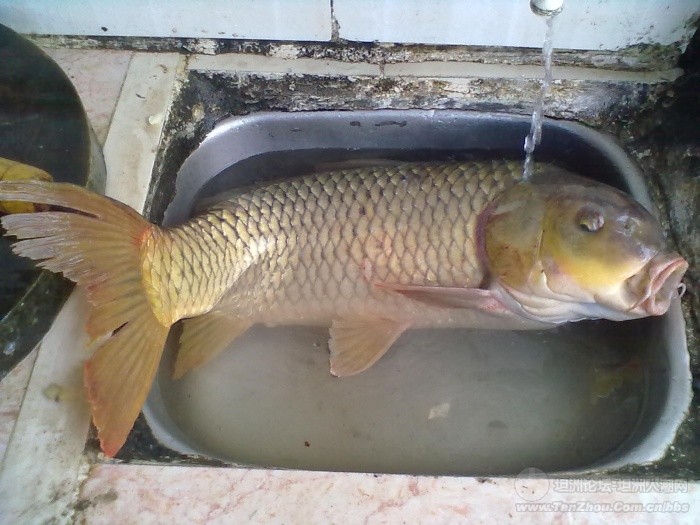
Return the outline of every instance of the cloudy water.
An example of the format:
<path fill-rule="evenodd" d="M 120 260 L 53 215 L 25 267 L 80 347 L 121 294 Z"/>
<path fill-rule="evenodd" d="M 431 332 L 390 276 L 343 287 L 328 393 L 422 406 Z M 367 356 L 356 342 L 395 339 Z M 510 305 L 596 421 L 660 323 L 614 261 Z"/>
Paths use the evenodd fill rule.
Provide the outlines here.
<path fill-rule="evenodd" d="M 407 332 L 374 367 L 356 376 L 340 379 L 328 373 L 328 329 L 303 327 L 252 328 L 213 361 L 175 382 L 168 377 L 175 347 L 171 344 L 158 379 L 159 393 L 169 433 L 193 451 L 238 464 L 268 467 L 339 471 L 458 475 L 515 474 L 530 466 L 549 471 L 588 466 L 616 450 L 634 430 L 643 408 L 647 374 L 644 349 L 649 343 L 649 335 L 642 324 L 597 322 L 573 325 L 543 332 L 460 330 L 424 330 Z"/>

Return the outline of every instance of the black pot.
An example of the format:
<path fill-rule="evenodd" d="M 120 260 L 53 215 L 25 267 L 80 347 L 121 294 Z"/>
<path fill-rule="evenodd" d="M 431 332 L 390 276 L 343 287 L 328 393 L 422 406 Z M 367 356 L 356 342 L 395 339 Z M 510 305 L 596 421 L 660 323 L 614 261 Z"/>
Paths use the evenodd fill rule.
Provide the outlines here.
<path fill-rule="evenodd" d="M 77 92 L 63 71 L 42 50 L 25 38 L 0 24 L 0 156 L 41 168 L 51 174 L 55 180 L 87 185 L 99 190 L 103 187 L 104 164 Z M 31 261 L 15 256 L 11 251 L 11 239 L 0 237 L 0 379 L 20 361 L 43 337 L 71 289 L 71 284 L 60 276 L 37 269 Z"/>

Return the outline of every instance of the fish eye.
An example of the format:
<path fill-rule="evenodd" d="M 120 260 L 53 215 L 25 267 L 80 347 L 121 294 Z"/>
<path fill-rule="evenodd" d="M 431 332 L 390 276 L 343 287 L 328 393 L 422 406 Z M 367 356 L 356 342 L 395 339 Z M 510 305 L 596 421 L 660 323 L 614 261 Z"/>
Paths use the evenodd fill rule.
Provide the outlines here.
<path fill-rule="evenodd" d="M 603 214 L 598 210 L 587 206 L 580 209 L 576 216 L 576 222 L 581 230 L 590 233 L 600 230 L 603 226 L 605 221 Z"/>
<path fill-rule="evenodd" d="M 625 232 L 629 233 L 634 231 L 637 227 L 638 226 L 638 222 L 634 219 L 631 217 L 627 217 L 625 220 L 623 227 Z"/>

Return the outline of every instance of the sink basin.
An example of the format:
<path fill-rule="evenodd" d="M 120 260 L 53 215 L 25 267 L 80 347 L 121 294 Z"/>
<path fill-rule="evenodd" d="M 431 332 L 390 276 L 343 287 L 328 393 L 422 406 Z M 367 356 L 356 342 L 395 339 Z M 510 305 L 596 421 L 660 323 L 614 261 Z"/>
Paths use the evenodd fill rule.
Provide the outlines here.
<path fill-rule="evenodd" d="M 424 330 L 407 332 L 374 367 L 360 375 L 339 380 L 328 371 L 327 330 L 302 327 L 254 327 L 213 361 L 176 381 L 169 379 L 177 334 L 175 329 L 143 413 L 155 437 L 170 449 L 193 456 L 214 458 L 234 465 L 321 470 L 442 475 L 512 475 L 532 466 L 548 472 L 576 472 L 607 469 L 657 460 L 671 442 L 690 402 L 690 375 L 683 320 L 678 303 L 663 317 L 617 323 L 598 321 L 576 323 L 548 331 L 524 332 L 465 330 Z M 495 157 L 522 158 L 522 143 L 530 127 L 528 116 L 457 111 L 383 110 L 348 112 L 257 113 L 220 122 L 183 164 L 175 180 L 175 195 L 166 195 L 173 180 L 151 190 L 162 198 L 173 197 L 163 221 L 171 225 L 186 219 L 199 199 L 231 188 L 308 173 L 319 164 L 358 158 L 382 158 L 406 160 L 438 160 Z M 536 152 L 536 160 L 552 162 L 577 173 L 611 184 L 629 193 L 647 207 L 652 208 L 641 174 L 611 138 L 576 123 L 544 120 L 543 142 Z"/>

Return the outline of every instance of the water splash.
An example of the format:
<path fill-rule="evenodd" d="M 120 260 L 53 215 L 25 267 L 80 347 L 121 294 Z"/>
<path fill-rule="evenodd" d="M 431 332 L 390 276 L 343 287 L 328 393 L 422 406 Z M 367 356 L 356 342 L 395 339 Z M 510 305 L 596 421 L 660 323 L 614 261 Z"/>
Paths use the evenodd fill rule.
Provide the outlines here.
<path fill-rule="evenodd" d="M 542 126 L 542 120 L 543 116 L 545 99 L 548 93 L 552 80 L 553 29 L 553 21 L 555 16 L 547 17 L 546 24 L 547 28 L 543 48 L 543 55 L 545 72 L 540 91 L 532 116 L 530 131 L 525 140 L 524 149 L 526 155 L 525 160 L 523 174 L 523 180 L 528 181 L 532 176 L 534 161 L 534 153 L 535 147 L 541 142 Z"/>

